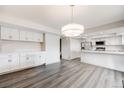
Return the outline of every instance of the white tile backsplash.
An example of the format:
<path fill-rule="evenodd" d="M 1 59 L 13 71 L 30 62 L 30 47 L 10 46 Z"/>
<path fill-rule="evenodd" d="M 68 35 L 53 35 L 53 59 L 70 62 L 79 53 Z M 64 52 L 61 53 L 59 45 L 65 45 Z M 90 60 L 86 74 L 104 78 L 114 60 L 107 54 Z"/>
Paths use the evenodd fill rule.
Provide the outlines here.
<path fill-rule="evenodd" d="M 4 53 L 8 52 L 6 53 L 11 52 L 36 52 L 41 51 L 41 47 L 40 43 L 32 42 L 28 42 L 14 41 L 0 41 L 0 52 L 3 52 L 1 53 L 6 52 Z"/>

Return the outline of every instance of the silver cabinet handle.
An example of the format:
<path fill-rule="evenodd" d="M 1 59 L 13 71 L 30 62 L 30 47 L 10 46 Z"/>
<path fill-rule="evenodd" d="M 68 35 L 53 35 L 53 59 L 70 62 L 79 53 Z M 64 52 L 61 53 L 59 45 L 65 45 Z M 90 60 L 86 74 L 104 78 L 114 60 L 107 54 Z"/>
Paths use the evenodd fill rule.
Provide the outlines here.
<path fill-rule="evenodd" d="M 27 57 L 26 60 L 29 60 L 29 57 Z"/>
<path fill-rule="evenodd" d="M 27 40 L 28 40 L 27 36 L 26 39 Z"/>
<path fill-rule="evenodd" d="M 12 60 L 8 60 L 8 62 L 12 62 Z"/>
<path fill-rule="evenodd" d="M 13 36 L 9 36 L 10 40 L 12 37 Z"/>

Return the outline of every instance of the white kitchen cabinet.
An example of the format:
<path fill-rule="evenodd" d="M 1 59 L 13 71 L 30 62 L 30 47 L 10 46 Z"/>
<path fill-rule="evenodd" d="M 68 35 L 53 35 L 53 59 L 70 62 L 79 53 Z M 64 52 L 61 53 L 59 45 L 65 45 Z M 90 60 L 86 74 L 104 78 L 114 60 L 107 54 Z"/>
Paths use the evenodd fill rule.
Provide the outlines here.
<path fill-rule="evenodd" d="M 2 73 L 10 71 L 10 67 L 11 68 L 10 66 L 11 62 L 11 59 L 10 61 L 6 55 L 4 55 L 0 54 L 0 73 Z"/>
<path fill-rule="evenodd" d="M 43 42 L 44 37 L 43 39 L 43 33 L 38 33 L 38 42 Z"/>
<path fill-rule="evenodd" d="M 21 29 L 20 34 L 20 40 L 22 41 L 26 41 L 26 31 L 22 31 Z"/>
<path fill-rule="evenodd" d="M 6 73 L 14 71 L 21 69 L 32 67 L 43 65 L 45 63 L 46 63 L 45 57 L 44 53 L 39 52 L 37 53 L 34 52 L 30 53 L 19 53 L 21 54 L 15 53 L 10 53 L 0 54 L 0 74 Z"/>
<path fill-rule="evenodd" d="M 19 69 L 19 58 L 18 54 L 0 54 L 0 75 L 2 73 L 6 73 L 14 70 Z"/>
<path fill-rule="evenodd" d="M 122 36 L 122 40 L 120 41 L 122 41 L 122 45 L 124 45 L 124 33 Z"/>
<path fill-rule="evenodd" d="M 116 37 L 107 38 L 105 39 L 106 45 L 121 45 L 122 43 L 122 37 L 118 36 L 114 36 Z"/>
<path fill-rule="evenodd" d="M 35 66 L 37 66 L 41 65 L 45 63 L 45 58 L 44 53 L 39 53 L 35 55 Z"/>
<path fill-rule="evenodd" d="M 34 64 L 35 58 L 34 60 L 35 55 L 28 53 L 21 53 L 20 56 L 20 67 L 22 68 L 26 68 L 34 66 Z"/>
<path fill-rule="evenodd" d="M 96 44 L 96 42 L 93 38 L 93 40 L 91 40 L 93 46 L 97 45 Z"/>
<path fill-rule="evenodd" d="M 11 62 L 11 66 L 10 70 L 13 70 L 20 69 L 19 59 L 19 55 L 15 53 L 11 54 L 9 54 L 8 57 Z"/>
<path fill-rule="evenodd" d="M 20 31 L 20 40 L 25 41 L 33 41 L 33 32 L 27 31 Z"/>
<path fill-rule="evenodd" d="M 1 39 L 6 40 L 19 40 L 19 30 L 17 29 L 7 27 L 3 27 L 2 25 L 1 30 Z"/>
<path fill-rule="evenodd" d="M 43 42 L 43 33 L 30 31 L 22 30 L 20 30 L 8 27 L 1 26 L 1 32 L 0 36 L 1 34 L 1 39 L 4 40 L 15 40 L 26 41 L 39 42 Z"/>
<path fill-rule="evenodd" d="M 26 34 L 26 41 L 34 41 L 33 38 L 34 40 L 33 35 L 35 33 L 32 32 L 27 31 Z"/>
<path fill-rule="evenodd" d="M 33 41 L 38 42 L 43 42 L 43 34 L 38 32 L 34 32 L 33 37 Z"/>
<path fill-rule="evenodd" d="M 39 32 L 35 32 L 25 31 L 20 31 L 20 40 L 25 41 L 39 42 L 43 42 L 43 34 Z"/>

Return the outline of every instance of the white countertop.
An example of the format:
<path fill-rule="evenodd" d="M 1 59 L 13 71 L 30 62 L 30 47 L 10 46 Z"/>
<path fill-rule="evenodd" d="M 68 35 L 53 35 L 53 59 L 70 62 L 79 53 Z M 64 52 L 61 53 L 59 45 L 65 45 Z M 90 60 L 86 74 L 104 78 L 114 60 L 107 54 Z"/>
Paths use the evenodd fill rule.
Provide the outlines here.
<path fill-rule="evenodd" d="M 101 51 L 89 50 L 82 50 L 82 52 L 89 53 L 96 53 L 109 54 L 124 54 L 124 51 L 120 52 L 122 51 L 113 51 L 115 50 L 111 51 Z"/>

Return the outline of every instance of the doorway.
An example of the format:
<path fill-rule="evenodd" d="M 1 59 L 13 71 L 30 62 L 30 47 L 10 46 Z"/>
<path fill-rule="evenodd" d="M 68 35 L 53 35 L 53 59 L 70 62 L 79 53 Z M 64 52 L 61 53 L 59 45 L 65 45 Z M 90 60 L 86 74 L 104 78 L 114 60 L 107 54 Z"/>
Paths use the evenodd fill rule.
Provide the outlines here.
<path fill-rule="evenodd" d="M 62 60 L 62 39 L 60 37 L 60 60 Z"/>

